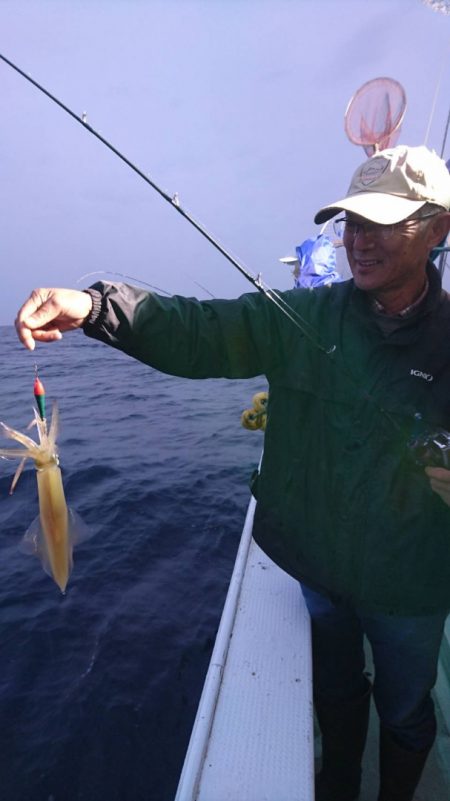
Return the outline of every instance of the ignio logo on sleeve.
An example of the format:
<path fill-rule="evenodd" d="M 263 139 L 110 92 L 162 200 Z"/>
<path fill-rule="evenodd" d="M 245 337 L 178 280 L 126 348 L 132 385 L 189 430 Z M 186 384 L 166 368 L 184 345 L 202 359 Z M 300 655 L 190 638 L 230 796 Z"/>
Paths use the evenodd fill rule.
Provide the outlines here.
<path fill-rule="evenodd" d="M 411 369 L 410 371 L 410 375 L 420 378 L 428 382 L 432 382 L 434 380 L 434 376 L 430 374 L 424 372 L 420 370 L 415 369 Z"/>

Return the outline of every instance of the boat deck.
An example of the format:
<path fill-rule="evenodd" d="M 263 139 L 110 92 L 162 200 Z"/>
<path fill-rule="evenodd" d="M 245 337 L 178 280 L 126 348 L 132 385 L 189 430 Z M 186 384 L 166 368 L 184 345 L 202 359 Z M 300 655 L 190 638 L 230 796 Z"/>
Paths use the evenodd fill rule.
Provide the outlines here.
<path fill-rule="evenodd" d="M 319 764 L 320 737 L 314 737 L 309 619 L 298 583 L 281 570 L 260 550 L 251 538 L 254 504 L 251 500 L 231 582 L 196 718 L 175 801 L 314 801 L 314 751 Z M 449 618 L 436 691 L 439 734 L 413 801 L 450 801 L 450 690 L 448 664 L 450 657 L 450 622 Z M 376 801 L 378 789 L 378 721 L 373 703 L 363 766 L 363 783 L 360 801 Z M 371 656 L 367 649 L 367 666 L 370 671 Z"/>
<path fill-rule="evenodd" d="M 299 584 L 280 569 L 261 551 L 251 537 L 254 501 L 251 501 L 228 594 L 175 801 L 310 801 L 313 797 L 314 743 L 309 619 Z"/>

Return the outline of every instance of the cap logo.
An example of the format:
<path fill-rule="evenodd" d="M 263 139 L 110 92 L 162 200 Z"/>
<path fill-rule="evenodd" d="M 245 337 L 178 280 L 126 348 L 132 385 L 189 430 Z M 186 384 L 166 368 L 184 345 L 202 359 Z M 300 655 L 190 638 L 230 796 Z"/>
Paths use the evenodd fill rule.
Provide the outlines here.
<path fill-rule="evenodd" d="M 363 186 L 367 186 L 377 181 L 388 167 L 389 161 L 383 158 L 372 158 L 362 166 L 360 177 L 360 181 Z"/>

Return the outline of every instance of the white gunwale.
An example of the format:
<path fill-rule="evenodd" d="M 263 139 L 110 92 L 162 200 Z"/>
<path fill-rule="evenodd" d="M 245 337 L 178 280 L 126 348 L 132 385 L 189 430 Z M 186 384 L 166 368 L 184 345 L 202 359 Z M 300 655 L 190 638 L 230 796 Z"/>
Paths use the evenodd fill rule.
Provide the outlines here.
<path fill-rule="evenodd" d="M 230 585 L 176 795 L 176 801 L 279 801 L 309 801 L 313 796 L 314 754 L 310 631 L 309 618 L 298 583 L 279 568 L 263 553 L 251 538 L 255 502 L 251 499 Z"/>

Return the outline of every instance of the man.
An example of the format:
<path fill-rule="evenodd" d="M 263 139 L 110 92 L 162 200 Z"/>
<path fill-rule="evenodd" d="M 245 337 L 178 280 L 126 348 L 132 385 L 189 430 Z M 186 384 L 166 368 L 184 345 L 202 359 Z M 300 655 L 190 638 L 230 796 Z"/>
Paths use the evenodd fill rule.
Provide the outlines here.
<path fill-rule="evenodd" d="M 379 801 L 411 801 L 435 735 L 436 725 L 431 697 L 444 622 L 450 607 L 450 470 L 418 464 L 409 442 L 424 432 L 450 428 L 450 297 L 441 290 L 439 274 L 428 256 L 450 231 L 450 177 L 443 161 L 427 149 L 401 146 L 378 153 L 357 169 L 346 197 L 320 210 L 314 219 L 320 223 L 344 211 L 343 239 L 354 280 L 312 290 L 293 290 L 282 295 L 305 332 L 304 320 L 310 324 L 306 336 L 263 295 L 252 293 L 236 300 L 200 302 L 183 298 L 164 298 L 124 285 L 99 282 L 85 292 L 57 289 L 36 289 L 17 314 L 16 327 L 23 345 L 33 350 L 36 341 L 58 340 L 64 331 L 82 326 L 87 335 L 103 341 L 163 371 L 192 378 L 268 376 L 270 391 L 263 464 L 256 489 L 255 539 L 277 563 L 300 581 L 312 619 L 314 698 L 323 741 L 323 765 L 316 784 L 316 801 L 351 801 L 358 797 L 372 686 L 364 672 L 363 633 L 371 643 L 375 668 L 373 693 L 381 724 Z"/>

